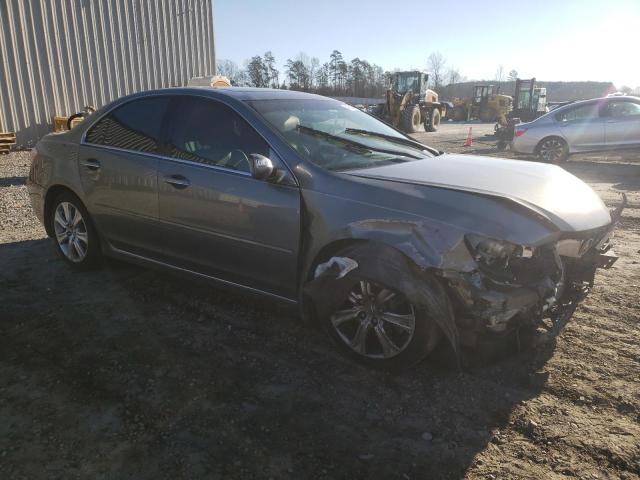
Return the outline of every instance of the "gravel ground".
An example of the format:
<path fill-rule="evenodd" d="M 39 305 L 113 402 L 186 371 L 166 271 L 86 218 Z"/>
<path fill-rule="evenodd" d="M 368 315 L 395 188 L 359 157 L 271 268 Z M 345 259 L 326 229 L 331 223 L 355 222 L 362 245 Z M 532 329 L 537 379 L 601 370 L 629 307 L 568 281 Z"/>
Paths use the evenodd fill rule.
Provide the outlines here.
<path fill-rule="evenodd" d="M 640 313 L 638 307 L 640 280 L 640 152 L 575 157 L 566 168 L 591 184 L 612 207 L 626 191 L 632 204 L 624 214 L 615 249 L 621 257 L 613 269 L 599 274 L 593 291 L 556 342 L 505 358 L 491 365 L 458 372 L 432 360 L 398 376 L 363 369 L 342 358 L 319 331 L 301 324 L 294 314 L 271 304 L 233 295 L 165 274 L 116 262 L 90 273 L 72 273 L 57 256 L 30 208 L 24 184 L 30 154 L 21 151 L 0 157 L 0 398 L 0 478 L 328 478 L 576 478 L 640 479 Z M 447 150 L 498 155 L 479 125 L 473 148 L 462 148 L 466 130 L 447 124 L 439 134 L 416 134 L 417 138 Z"/>

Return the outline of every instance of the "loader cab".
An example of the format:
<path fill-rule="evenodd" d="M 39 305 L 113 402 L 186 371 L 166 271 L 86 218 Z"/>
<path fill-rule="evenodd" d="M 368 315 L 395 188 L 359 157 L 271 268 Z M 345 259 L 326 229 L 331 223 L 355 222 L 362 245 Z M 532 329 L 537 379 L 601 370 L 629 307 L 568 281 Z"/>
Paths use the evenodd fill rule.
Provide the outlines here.
<path fill-rule="evenodd" d="M 425 73 L 417 71 L 413 71 L 409 72 L 399 72 L 392 74 L 391 81 L 392 90 L 396 93 L 403 95 L 410 91 L 415 95 L 423 96 L 426 92 L 427 83 L 428 79 L 428 75 Z"/>
<path fill-rule="evenodd" d="M 511 115 L 514 118 L 519 118 L 525 122 L 531 121 L 545 113 L 547 108 L 546 103 L 546 88 L 536 86 L 536 78 L 530 79 L 516 79 L 516 88 L 514 98 L 514 108 Z"/>
<path fill-rule="evenodd" d="M 495 85 L 476 85 L 474 88 L 473 105 L 481 105 L 487 103 L 489 97 L 495 93 Z"/>
<path fill-rule="evenodd" d="M 532 105 L 535 109 L 535 111 L 541 114 L 546 113 L 547 109 L 547 102 L 546 87 L 537 87 L 534 88 Z"/>

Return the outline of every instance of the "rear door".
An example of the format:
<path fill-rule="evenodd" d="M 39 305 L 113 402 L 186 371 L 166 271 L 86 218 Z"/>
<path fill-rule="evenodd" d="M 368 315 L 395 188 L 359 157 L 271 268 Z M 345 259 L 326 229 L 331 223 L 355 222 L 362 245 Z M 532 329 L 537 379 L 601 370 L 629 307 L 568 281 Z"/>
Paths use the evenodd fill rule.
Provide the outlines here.
<path fill-rule="evenodd" d="M 605 147 L 605 134 L 604 119 L 600 116 L 601 105 L 596 102 L 571 107 L 557 113 L 555 117 L 561 132 L 563 136 L 569 145 L 571 151 L 582 150 L 597 150 Z"/>
<path fill-rule="evenodd" d="M 133 100 L 116 108 L 104 116 L 88 130 L 79 148 L 78 167 L 88 209 L 102 234 L 106 237 L 112 247 L 132 253 L 147 256 L 157 256 L 162 248 L 158 235 L 158 191 L 157 178 L 158 154 L 163 120 L 170 101 L 169 96 L 153 96 Z"/>
<path fill-rule="evenodd" d="M 228 282 L 265 291 L 289 298 L 295 298 L 297 283 L 297 269 L 300 223 L 300 196 L 298 187 L 256 179 L 252 176 L 248 155 L 257 153 L 269 157 L 279 169 L 286 168 L 264 139 L 229 106 L 211 99 L 189 96 L 178 96 L 173 106 L 167 132 L 167 147 L 158 167 L 159 177 L 159 212 L 166 255 L 174 265 Z"/>
<path fill-rule="evenodd" d="M 640 145 L 640 104 L 628 99 L 610 99 L 604 113 L 605 123 L 605 132 L 607 145 L 612 148 L 621 147 L 627 147 L 635 145 Z"/>

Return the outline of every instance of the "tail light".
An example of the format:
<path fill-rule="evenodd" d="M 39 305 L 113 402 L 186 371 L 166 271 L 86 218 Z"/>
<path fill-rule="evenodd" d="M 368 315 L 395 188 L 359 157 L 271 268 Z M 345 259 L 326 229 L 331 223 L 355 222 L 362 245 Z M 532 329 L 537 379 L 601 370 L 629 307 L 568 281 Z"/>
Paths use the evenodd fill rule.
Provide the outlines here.
<path fill-rule="evenodd" d="M 528 129 L 526 128 L 517 128 L 515 131 L 515 137 L 519 137 L 525 134 Z"/>

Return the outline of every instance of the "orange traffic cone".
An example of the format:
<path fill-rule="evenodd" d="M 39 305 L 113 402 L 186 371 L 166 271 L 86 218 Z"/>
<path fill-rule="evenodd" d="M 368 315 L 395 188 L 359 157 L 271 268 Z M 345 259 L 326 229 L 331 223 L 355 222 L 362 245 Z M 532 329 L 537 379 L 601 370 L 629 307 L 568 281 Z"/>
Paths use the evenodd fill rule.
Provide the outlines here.
<path fill-rule="evenodd" d="M 472 127 L 470 127 L 469 130 L 469 132 L 466 140 L 464 144 L 464 147 L 467 147 L 472 146 L 473 142 L 472 135 Z"/>

